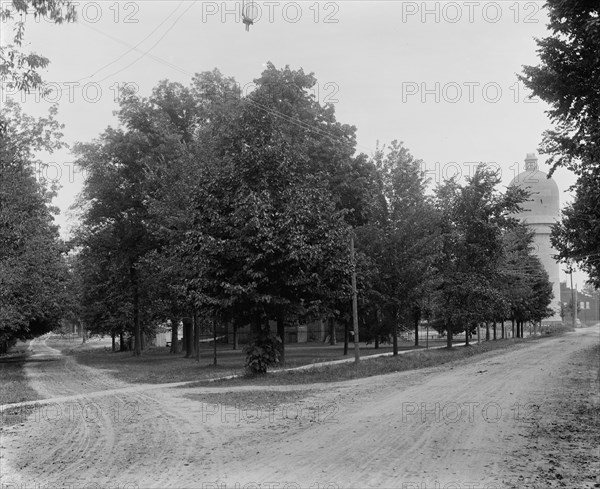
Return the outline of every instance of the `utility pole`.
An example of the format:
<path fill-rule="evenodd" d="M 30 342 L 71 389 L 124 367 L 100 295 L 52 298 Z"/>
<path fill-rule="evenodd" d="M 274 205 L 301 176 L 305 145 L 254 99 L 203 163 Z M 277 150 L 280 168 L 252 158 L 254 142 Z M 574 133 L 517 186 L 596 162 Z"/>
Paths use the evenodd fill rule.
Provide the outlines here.
<path fill-rule="evenodd" d="M 200 333 L 197 315 L 196 309 L 194 307 L 193 314 L 193 324 L 195 344 L 196 354 L 196 361 L 200 363 Z"/>
<path fill-rule="evenodd" d="M 358 363 L 360 359 L 359 344 L 358 318 L 357 297 L 356 263 L 355 261 L 354 244 L 354 238 L 351 234 L 350 241 L 351 269 L 352 299 L 352 304 L 354 339 L 355 362 Z"/>
<path fill-rule="evenodd" d="M 215 315 L 214 314 L 212 319 L 213 327 L 213 341 L 214 345 L 213 350 L 213 365 L 216 366 L 217 364 L 217 320 Z"/>
<path fill-rule="evenodd" d="M 575 328 L 576 320 L 576 308 L 574 292 L 573 283 L 573 269 L 571 264 L 570 266 L 570 276 L 571 292 L 572 314 L 572 327 Z"/>
<path fill-rule="evenodd" d="M 575 295 L 574 312 L 574 322 L 573 326 L 574 328 L 576 327 L 577 319 L 577 309 L 578 301 L 577 284 L 575 284 L 575 292 L 574 290 Z"/>

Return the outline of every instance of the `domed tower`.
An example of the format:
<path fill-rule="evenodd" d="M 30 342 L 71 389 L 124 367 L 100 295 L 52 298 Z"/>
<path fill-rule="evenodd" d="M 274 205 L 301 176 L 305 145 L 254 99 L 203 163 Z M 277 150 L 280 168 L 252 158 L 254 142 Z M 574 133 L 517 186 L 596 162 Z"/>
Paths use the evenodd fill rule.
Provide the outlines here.
<path fill-rule="evenodd" d="M 522 204 L 523 210 L 518 216 L 535 231 L 534 243 L 535 247 L 534 253 L 537 255 L 548 274 L 553 288 L 554 297 L 550 306 L 555 311 L 555 315 L 544 320 L 550 322 L 561 321 L 560 312 L 560 298 L 559 263 L 552 257 L 557 253 L 550 243 L 551 226 L 559 220 L 559 190 L 556 182 L 545 173 L 539 170 L 535 153 L 528 153 L 525 162 L 525 171 L 517 175 L 509 185 L 521 186 L 531 193 L 529 200 Z"/>

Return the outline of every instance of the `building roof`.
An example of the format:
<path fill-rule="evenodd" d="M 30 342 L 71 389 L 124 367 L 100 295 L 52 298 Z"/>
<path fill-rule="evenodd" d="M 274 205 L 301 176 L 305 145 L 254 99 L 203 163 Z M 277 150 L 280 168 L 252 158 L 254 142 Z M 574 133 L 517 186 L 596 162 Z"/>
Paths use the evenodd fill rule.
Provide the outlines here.
<path fill-rule="evenodd" d="M 556 182 L 545 173 L 539 170 L 537 163 L 537 158 L 534 153 L 528 153 L 525 162 L 525 170 L 516 176 L 510 183 L 511 186 L 520 186 L 526 189 L 531 193 L 530 200 L 521 204 L 524 210 L 522 213 L 516 216 L 531 224 L 551 224 L 559 219 L 560 204 L 559 191 Z"/>

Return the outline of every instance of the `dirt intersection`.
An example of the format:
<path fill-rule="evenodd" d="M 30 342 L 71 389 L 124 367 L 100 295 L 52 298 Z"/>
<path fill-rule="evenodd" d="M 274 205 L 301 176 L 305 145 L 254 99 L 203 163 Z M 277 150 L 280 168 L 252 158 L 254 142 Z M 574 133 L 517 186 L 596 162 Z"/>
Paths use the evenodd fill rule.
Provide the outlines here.
<path fill-rule="evenodd" d="M 120 382 L 94 368 L 82 366 L 45 344 L 43 339 L 31 342 L 32 356 L 26 367 L 33 386 L 47 400 L 33 411 L 25 424 L 2 429 L 2 488 L 59 487 L 100 487 L 123 488 L 167 487 L 240 488 L 340 488 L 344 487 L 463 488 L 539 487 L 523 454 L 541 458 L 525 434 L 545 414 L 544 405 L 563 386 L 564 374 L 573 358 L 600 339 L 597 327 L 503 351 L 486 353 L 466 363 L 338 383 L 306 386 L 248 386 L 242 390 L 286 391 L 283 402 L 267 405 L 238 402 L 240 387 L 182 388 L 159 386 L 134 386 Z M 565 479 L 562 487 L 595 487 L 592 477 L 573 486 Z"/>

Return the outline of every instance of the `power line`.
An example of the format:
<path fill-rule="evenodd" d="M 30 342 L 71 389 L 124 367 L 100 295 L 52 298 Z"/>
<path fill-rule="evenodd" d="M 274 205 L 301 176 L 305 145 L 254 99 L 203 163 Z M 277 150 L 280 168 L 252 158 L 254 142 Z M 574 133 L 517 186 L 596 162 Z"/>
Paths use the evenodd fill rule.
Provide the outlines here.
<path fill-rule="evenodd" d="M 171 25 L 163 34 L 148 50 L 144 52 L 136 59 L 123 68 L 106 76 L 97 82 L 99 83 L 127 69 L 132 66 L 143 58 L 151 52 L 174 27 L 183 16 L 194 6 L 196 2 L 194 1 L 179 15 Z M 178 4 L 177 9 L 180 8 Z"/>
<path fill-rule="evenodd" d="M 182 0 L 170 14 L 157 26 L 145 37 L 134 46 L 131 47 L 117 58 L 98 69 L 91 75 L 81 78 L 76 82 L 79 82 L 94 77 L 101 71 L 122 59 L 126 55 L 133 51 L 138 51 L 138 47 L 142 44 L 148 39 L 161 27 L 169 20 L 181 6 L 185 2 Z"/>

